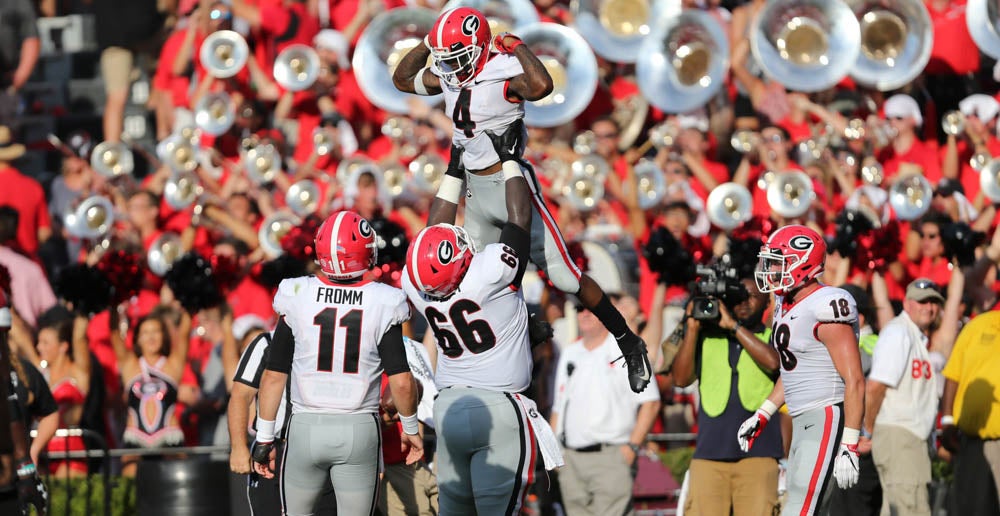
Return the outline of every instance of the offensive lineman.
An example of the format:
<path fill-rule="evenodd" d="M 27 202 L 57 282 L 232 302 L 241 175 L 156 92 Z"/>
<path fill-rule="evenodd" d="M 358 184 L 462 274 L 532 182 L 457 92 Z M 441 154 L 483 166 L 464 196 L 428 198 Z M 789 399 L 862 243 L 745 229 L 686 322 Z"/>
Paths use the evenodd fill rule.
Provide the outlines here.
<path fill-rule="evenodd" d="M 780 228 L 771 235 L 760 253 L 755 277 L 760 292 L 775 292 L 776 298 L 771 343 L 779 353 L 781 367 L 780 376 L 768 398 L 756 412 L 740 426 L 737 437 L 743 452 L 748 451 L 771 417 L 783 403 L 787 403 L 794 429 L 789 457 L 787 482 L 788 498 L 782 510 L 783 515 L 809 515 L 823 512 L 824 495 L 831 473 L 841 488 L 850 488 L 857 482 L 859 473 L 858 443 L 864 407 L 865 382 L 858 349 L 858 314 L 854 298 L 842 289 L 824 285 L 816 279 L 823 269 L 827 247 L 820 235 L 805 226 L 792 225 Z"/>
<path fill-rule="evenodd" d="M 491 52 L 491 32 L 485 15 L 467 6 L 443 12 L 421 45 L 417 45 L 403 58 L 393 75 L 394 85 L 401 91 L 423 95 L 444 93 L 446 113 L 451 113 L 453 121 L 452 162 L 431 207 L 428 225 L 454 220 L 464 180 L 468 181 L 465 227 L 476 250 L 498 241 L 504 225 L 508 221 L 531 231 L 530 258 L 560 290 L 577 296 L 601 321 L 615 337 L 624 355 L 631 387 L 636 393 L 644 390 L 652 375 L 645 343 L 629 329 L 624 319 L 598 285 L 572 262 L 562 235 L 542 199 L 532 168 L 521 158 L 526 140 L 523 102 L 542 99 L 552 92 L 552 79 L 540 61 L 520 39 L 509 33 L 499 34 L 492 42 L 496 52 Z M 511 177 L 525 177 L 530 185 L 531 218 L 510 218 L 504 206 L 503 184 Z M 424 67 L 428 57 L 433 57 L 433 66 Z"/>
<path fill-rule="evenodd" d="M 476 514 L 487 516 L 519 514 L 535 468 L 535 448 L 540 447 L 549 470 L 562 464 L 555 438 L 530 399 L 519 394 L 530 384 L 532 361 L 529 341 L 527 309 L 518 286 L 524 270 L 517 251 L 525 252 L 529 242 L 525 232 L 519 242 L 506 229 L 500 243 L 491 244 L 475 255 L 465 229 L 449 224 L 439 224 L 420 231 L 409 251 L 402 276 L 402 286 L 414 307 L 425 315 L 441 349 L 434 381 L 440 391 L 433 407 L 437 434 L 437 473 L 441 516 Z"/>
<path fill-rule="evenodd" d="M 402 323 L 409 319 L 409 306 L 402 291 L 381 283 L 364 281 L 363 276 L 376 262 L 376 235 L 367 220 L 348 210 L 332 214 L 318 230 L 315 242 L 317 262 L 322 271 L 313 276 L 282 280 L 272 305 L 280 318 L 270 344 L 267 368 L 260 383 L 256 444 L 253 451 L 254 469 L 268 479 L 273 476 L 275 418 L 283 389 L 291 374 L 289 390 L 292 407 L 280 481 L 285 515 L 309 515 L 328 475 L 336 495 L 338 514 L 373 514 L 380 471 L 381 438 L 378 411 L 382 370 L 386 371 L 404 431 L 401 437 L 408 464 L 418 461 L 424 452 L 417 422 L 417 388 L 408 366 L 402 338 Z"/>

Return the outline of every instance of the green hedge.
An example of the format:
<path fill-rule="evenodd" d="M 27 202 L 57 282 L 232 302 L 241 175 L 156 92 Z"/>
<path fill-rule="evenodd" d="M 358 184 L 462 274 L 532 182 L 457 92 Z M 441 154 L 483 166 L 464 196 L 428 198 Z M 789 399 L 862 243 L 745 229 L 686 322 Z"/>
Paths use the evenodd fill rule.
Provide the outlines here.
<path fill-rule="evenodd" d="M 105 491 L 104 478 L 98 475 L 87 478 L 70 478 L 68 487 L 66 478 L 48 477 L 44 480 L 48 488 L 50 500 L 50 507 L 49 514 L 53 516 L 62 516 L 66 514 L 67 499 L 70 505 L 70 516 L 102 516 L 104 512 L 104 497 Z M 111 491 L 110 496 L 111 516 L 131 516 L 136 514 L 136 502 L 135 479 L 117 476 L 109 477 Z M 88 481 L 90 485 L 90 501 L 88 510 L 87 497 Z"/>

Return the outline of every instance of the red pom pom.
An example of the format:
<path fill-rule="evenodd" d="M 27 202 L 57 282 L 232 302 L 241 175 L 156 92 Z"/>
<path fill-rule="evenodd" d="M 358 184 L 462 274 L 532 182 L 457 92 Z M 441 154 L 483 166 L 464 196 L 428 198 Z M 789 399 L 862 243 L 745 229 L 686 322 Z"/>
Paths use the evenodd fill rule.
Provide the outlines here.
<path fill-rule="evenodd" d="M 285 253 L 296 259 L 301 261 L 310 262 L 315 260 L 314 243 L 316 234 L 322 222 L 315 216 L 308 217 L 298 226 L 289 231 L 281 240 L 281 245 Z"/>
<path fill-rule="evenodd" d="M 731 231 L 731 236 L 736 239 L 755 239 L 759 240 L 763 243 L 767 239 L 774 229 L 774 223 L 770 218 L 759 216 L 755 216 L 740 226 Z"/>
<path fill-rule="evenodd" d="M 146 263 L 139 254 L 121 250 L 113 250 L 105 253 L 98 262 L 95 267 L 106 277 L 113 287 L 111 302 L 116 305 L 128 300 L 137 295 L 143 284 Z"/>
<path fill-rule="evenodd" d="M 224 294 L 228 294 L 239 284 L 243 277 L 243 272 L 238 261 L 235 257 L 220 255 L 212 255 L 209 260 L 216 285 Z"/>

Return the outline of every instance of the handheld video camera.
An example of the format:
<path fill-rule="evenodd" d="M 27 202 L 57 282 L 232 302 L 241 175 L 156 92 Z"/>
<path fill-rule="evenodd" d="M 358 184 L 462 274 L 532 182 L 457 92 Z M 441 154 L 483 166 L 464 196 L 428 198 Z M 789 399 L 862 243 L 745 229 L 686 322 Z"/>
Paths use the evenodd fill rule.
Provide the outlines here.
<path fill-rule="evenodd" d="M 696 271 L 698 278 L 693 285 L 692 312 L 691 317 L 700 321 L 713 321 L 718 319 L 720 315 L 718 303 L 725 303 L 727 307 L 731 308 L 747 299 L 749 295 L 739 278 L 738 268 L 732 265 L 727 254 L 718 262 L 710 266 L 697 266 Z"/>

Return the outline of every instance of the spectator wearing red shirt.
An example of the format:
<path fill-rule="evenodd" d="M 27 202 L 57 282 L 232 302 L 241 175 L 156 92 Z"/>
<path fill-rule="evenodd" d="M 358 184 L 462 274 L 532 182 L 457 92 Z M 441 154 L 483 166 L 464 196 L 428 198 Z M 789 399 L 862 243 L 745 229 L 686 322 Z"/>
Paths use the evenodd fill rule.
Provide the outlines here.
<path fill-rule="evenodd" d="M 934 146 L 918 139 L 916 129 L 925 122 L 917 102 L 911 97 L 904 94 L 898 94 L 888 98 L 883 107 L 885 117 L 896 134 L 890 143 L 879 152 L 878 159 L 884 169 L 884 181 L 889 182 L 900 172 L 908 173 L 918 168 L 927 180 L 934 184 L 941 179 L 941 170 L 937 153 Z"/>
<path fill-rule="evenodd" d="M 980 191 L 980 174 L 970 165 L 970 160 L 976 153 L 986 153 L 992 156 L 1000 156 L 1000 140 L 996 139 L 997 123 L 997 116 L 1000 111 L 1000 103 L 993 97 L 983 94 L 973 94 L 961 101 L 958 106 L 965 119 L 964 133 L 957 136 L 948 135 L 945 145 L 940 149 L 943 178 L 956 179 L 961 183 L 965 197 L 974 203 Z"/>
<path fill-rule="evenodd" d="M 0 206 L 7 205 L 17 210 L 20 217 L 17 235 L 17 248 L 30 257 L 35 257 L 40 243 L 46 241 L 51 235 L 51 225 L 44 191 L 36 180 L 25 175 L 12 167 L 12 162 L 25 154 L 25 147 L 21 144 L 13 142 L 11 130 L 6 126 L 0 126 L 0 182 L 3 186 L 0 190 Z"/>
<path fill-rule="evenodd" d="M 152 103 L 155 107 L 157 128 L 156 133 L 158 141 L 166 138 L 172 131 L 174 123 L 174 109 L 188 107 L 188 91 L 190 87 L 190 67 L 193 42 L 202 19 L 206 14 L 197 9 L 197 0 L 184 0 L 179 7 L 178 14 L 185 17 L 178 24 L 174 31 L 169 35 L 161 48 L 156 70 L 152 82 Z M 184 59 L 180 66 L 175 62 L 182 52 Z"/>
<path fill-rule="evenodd" d="M 916 229 L 911 235 L 907 247 L 908 260 L 905 264 L 906 275 L 907 279 L 925 277 L 940 285 L 946 285 L 950 281 L 952 264 L 945 255 L 945 250 L 941 234 L 942 227 L 952 221 L 947 216 L 935 211 L 930 211 L 914 225 Z M 913 242 L 919 237 L 919 242 L 915 246 Z"/>
<path fill-rule="evenodd" d="M 719 184 L 729 181 L 730 177 L 729 171 L 725 165 L 709 159 L 707 155 L 709 147 L 709 142 L 706 136 L 709 126 L 707 118 L 695 116 L 682 116 L 678 118 L 681 130 L 677 138 L 677 146 L 681 153 L 682 160 L 692 175 L 691 185 L 693 190 L 703 201 L 707 200 L 708 193 Z"/>
<path fill-rule="evenodd" d="M 319 22 L 308 10 L 304 0 L 262 0 L 255 6 L 245 0 L 233 0 L 231 6 L 233 16 L 246 20 L 254 31 L 258 31 L 260 36 L 256 52 L 256 58 L 262 70 L 266 73 L 272 70 L 275 59 L 280 52 L 291 45 L 298 44 L 311 45 L 313 38 L 319 30 Z"/>
<path fill-rule="evenodd" d="M 925 87 L 935 104 L 937 116 L 932 127 L 939 127 L 939 119 L 942 114 L 957 107 L 960 100 L 978 89 L 974 75 L 980 66 L 980 54 L 968 31 L 966 16 L 966 0 L 925 0 L 933 29 L 933 42 L 930 59 L 923 72 Z"/>

